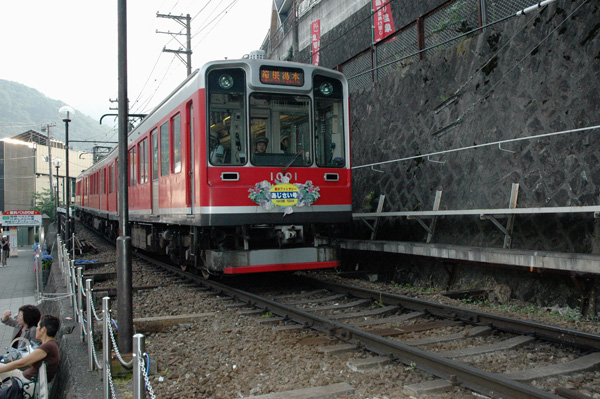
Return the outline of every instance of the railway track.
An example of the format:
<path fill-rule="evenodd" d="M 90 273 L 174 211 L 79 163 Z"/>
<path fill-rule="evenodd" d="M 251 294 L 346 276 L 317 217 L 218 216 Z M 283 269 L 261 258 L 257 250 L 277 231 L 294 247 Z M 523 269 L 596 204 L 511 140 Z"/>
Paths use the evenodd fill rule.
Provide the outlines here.
<path fill-rule="evenodd" d="M 165 275 L 169 285 L 200 285 L 211 290 L 213 296 L 226 296 L 231 301 L 220 302 L 246 317 L 253 317 L 261 324 L 276 325 L 278 330 L 303 330 L 309 328 L 324 334 L 331 343 L 322 348 L 323 352 L 332 354 L 350 351 L 371 353 L 347 364 L 357 372 L 369 367 L 392 367 L 418 369 L 431 376 L 421 378 L 429 381 L 414 387 L 414 393 L 459 387 L 493 398 L 592 398 L 573 390 L 569 390 L 557 382 L 557 375 L 577 373 L 583 375 L 596 367 L 599 361 L 600 336 L 571 329 L 565 329 L 533 322 L 515 319 L 424 300 L 315 279 L 295 276 L 288 281 L 280 280 L 276 288 L 271 284 L 263 284 L 265 279 L 254 276 L 249 279 L 229 279 L 226 284 L 204 279 L 173 266 L 142 255 L 137 256 L 142 262 L 135 260 L 134 271 L 149 263 L 162 270 L 147 270 L 143 274 Z M 511 360 L 519 351 L 531 354 L 531 364 L 525 368 Z M 404 385 L 404 389 L 409 392 L 413 387 Z"/>
<path fill-rule="evenodd" d="M 458 385 L 483 395 L 495 398 L 587 398 L 577 392 L 557 386 L 548 391 L 537 387 L 547 385 L 542 381 L 568 373 L 584 373 L 600 365 L 600 336 L 579 331 L 485 313 L 413 298 L 308 278 L 294 278 L 295 288 L 286 288 L 286 295 L 279 289 L 264 293 L 253 293 L 221 282 L 204 280 L 196 275 L 185 272 L 176 267 L 142 256 L 146 260 L 186 279 L 210 288 L 215 293 L 226 295 L 234 301 L 230 306 L 237 307 L 242 315 L 260 317 L 260 321 L 280 324 L 280 329 L 295 329 L 310 328 L 337 339 L 340 343 L 323 350 L 333 353 L 341 351 L 365 349 L 374 355 L 349 366 L 358 369 L 395 363 L 422 370 L 439 378 L 414 389 L 443 389 Z M 516 351 L 528 351 L 535 354 L 528 369 L 511 369 L 510 355 Z"/>

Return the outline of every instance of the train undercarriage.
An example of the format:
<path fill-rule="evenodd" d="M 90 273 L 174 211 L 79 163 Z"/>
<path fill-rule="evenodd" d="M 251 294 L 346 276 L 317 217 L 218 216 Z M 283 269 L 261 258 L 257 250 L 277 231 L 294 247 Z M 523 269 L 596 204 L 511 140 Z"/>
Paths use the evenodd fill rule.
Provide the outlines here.
<path fill-rule="evenodd" d="M 200 273 L 207 278 L 212 275 L 227 275 L 264 272 L 287 271 L 335 267 L 339 266 L 338 252 L 331 244 L 331 237 L 335 237 L 337 229 L 332 225 L 314 224 L 302 225 L 270 225 L 272 224 L 209 227 L 130 222 L 130 231 L 132 246 L 143 251 L 167 257 L 183 269 Z M 79 214 L 82 222 L 110 239 L 116 239 L 118 235 L 118 221 L 83 212 Z"/>

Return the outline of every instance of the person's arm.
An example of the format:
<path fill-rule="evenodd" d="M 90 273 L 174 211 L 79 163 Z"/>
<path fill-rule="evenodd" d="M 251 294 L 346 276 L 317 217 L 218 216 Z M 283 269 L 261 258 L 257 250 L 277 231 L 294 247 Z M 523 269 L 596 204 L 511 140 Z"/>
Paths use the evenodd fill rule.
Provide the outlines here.
<path fill-rule="evenodd" d="M 6 311 L 3 315 L 1 320 L 3 324 L 13 327 L 17 327 L 19 325 L 15 319 L 11 317 L 10 316 L 10 311 Z M 4 318 L 6 315 L 6 321 Z M 7 314 L 8 312 L 8 316 Z"/>
<path fill-rule="evenodd" d="M 40 349 L 36 349 L 29 355 L 23 358 L 15 360 L 11 362 L 4 364 L 0 364 L 0 373 L 2 373 L 26 367 L 46 358 L 47 354 L 46 352 Z"/>

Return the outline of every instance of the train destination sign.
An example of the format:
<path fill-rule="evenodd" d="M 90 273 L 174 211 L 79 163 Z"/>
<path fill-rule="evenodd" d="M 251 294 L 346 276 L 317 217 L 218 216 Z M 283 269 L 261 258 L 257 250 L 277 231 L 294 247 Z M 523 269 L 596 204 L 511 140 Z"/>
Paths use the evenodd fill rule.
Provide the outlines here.
<path fill-rule="evenodd" d="M 295 86 L 304 86 L 304 75 L 302 69 L 279 67 L 266 67 L 261 67 L 260 72 L 260 81 L 264 84 L 282 85 Z"/>
<path fill-rule="evenodd" d="M 3 212 L 2 217 L 2 226 L 36 226 L 42 224 L 42 216 L 40 212 L 32 210 L 12 210 Z"/>

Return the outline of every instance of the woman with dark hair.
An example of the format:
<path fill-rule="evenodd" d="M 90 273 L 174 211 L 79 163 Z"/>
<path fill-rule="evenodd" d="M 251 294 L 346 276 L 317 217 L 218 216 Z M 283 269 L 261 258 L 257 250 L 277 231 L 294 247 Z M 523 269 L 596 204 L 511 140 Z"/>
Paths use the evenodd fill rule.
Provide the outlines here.
<path fill-rule="evenodd" d="M 25 383 L 29 383 L 33 378 L 38 376 L 38 371 L 44 361 L 46 363 L 47 381 L 51 382 L 57 371 L 60 363 L 60 357 L 58 344 L 55 338 L 60 326 L 60 322 L 58 318 L 49 314 L 44 314 L 41 318 L 37 326 L 36 333 L 36 338 L 41 341 L 41 345 L 26 357 L 4 364 L 0 364 L 0 381 L 8 377 L 15 376 Z M 33 384 L 29 384 L 29 390 L 33 390 Z M 19 369 L 27 367 L 24 372 Z"/>
<path fill-rule="evenodd" d="M 11 342 L 17 337 L 21 337 L 26 339 L 35 343 L 39 343 L 36 339 L 36 328 L 41 316 L 40 312 L 37 307 L 30 305 L 24 305 L 19 308 L 19 312 L 16 318 L 11 318 L 11 311 L 9 310 L 4 312 L 1 319 L 2 323 L 9 326 L 14 327 Z M 21 341 L 18 341 L 13 344 L 14 349 L 25 346 L 25 342 Z"/>

